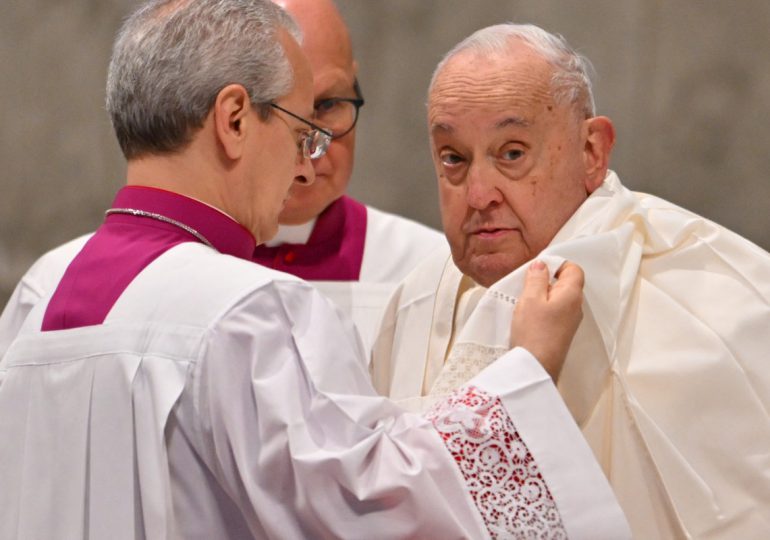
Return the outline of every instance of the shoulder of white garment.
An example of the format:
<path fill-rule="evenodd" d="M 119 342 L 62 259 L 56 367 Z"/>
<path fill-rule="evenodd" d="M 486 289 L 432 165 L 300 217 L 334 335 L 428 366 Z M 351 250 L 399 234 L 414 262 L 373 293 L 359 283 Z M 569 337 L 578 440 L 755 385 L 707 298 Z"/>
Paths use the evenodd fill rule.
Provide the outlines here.
<path fill-rule="evenodd" d="M 78 237 L 50 250 L 37 259 L 21 279 L 20 284 L 22 283 L 39 297 L 45 296 L 52 293 L 70 263 L 94 233 L 88 234 Z"/>
<path fill-rule="evenodd" d="M 400 282 L 394 297 L 398 296 L 398 308 L 402 309 L 413 303 L 423 301 L 436 295 L 438 283 L 448 267 L 455 268 L 451 260 L 451 253 L 448 244 L 445 240 L 428 253 L 424 253 L 419 262 Z"/>
<path fill-rule="evenodd" d="M 364 254 L 359 281 L 384 282 L 399 282 L 415 267 L 436 250 L 446 246 L 446 239 L 442 233 L 415 221 L 367 206 L 367 225 Z"/>
<path fill-rule="evenodd" d="M 455 270 L 448 245 L 445 241 L 416 266 L 396 288 L 385 307 L 371 352 L 371 375 L 376 388 L 381 394 L 393 396 L 392 379 L 396 364 L 403 366 L 416 366 L 424 361 L 431 330 L 431 320 L 439 284 L 445 272 Z M 421 386 L 422 375 L 416 378 L 409 376 L 406 385 L 400 390 L 410 393 L 405 386 Z M 418 368 L 421 374 L 423 368 Z"/>
<path fill-rule="evenodd" d="M 36 261 L 22 279 L 28 286 L 36 288 L 43 297 L 53 292 L 70 264 L 94 234 L 88 233 L 67 242 L 47 252 Z"/>
<path fill-rule="evenodd" d="M 0 317 L 0 358 L 2 358 L 10 344 L 18 335 L 27 316 L 35 305 L 53 292 L 70 263 L 92 235 L 90 233 L 74 239 L 49 251 L 36 260 L 26 273 L 22 277 L 8 301 Z"/>

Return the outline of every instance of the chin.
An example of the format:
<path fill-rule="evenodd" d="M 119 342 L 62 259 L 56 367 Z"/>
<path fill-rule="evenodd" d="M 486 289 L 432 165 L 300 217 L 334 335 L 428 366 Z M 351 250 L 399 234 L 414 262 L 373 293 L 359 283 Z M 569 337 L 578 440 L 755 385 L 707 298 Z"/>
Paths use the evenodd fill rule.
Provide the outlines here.
<path fill-rule="evenodd" d="M 298 200 L 295 196 L 286 201 L 285 205 L 278 218 L 278 222 L 283 225 L 296 225 L 305 223 L 316 217 L 320 212 L 315 211 L 316 205 L 311 201 Z"/>
<path fill-rule="evenodd" d="M 470 257 L 466 262 L 455 263 L 462 272 L 470 277 L 477 283 L 485 287 L 489 287 L 523 265 L 526 261 L 513 258 L 506 254 L 484 254 Z"/>

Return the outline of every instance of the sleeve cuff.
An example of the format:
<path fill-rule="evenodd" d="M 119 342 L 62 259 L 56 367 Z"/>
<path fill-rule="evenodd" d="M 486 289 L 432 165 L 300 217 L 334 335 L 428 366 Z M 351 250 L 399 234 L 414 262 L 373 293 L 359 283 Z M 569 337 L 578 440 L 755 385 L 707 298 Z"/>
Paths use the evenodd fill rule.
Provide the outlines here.
<path fill-rule="evenodd" d="M 572 417 L 548 374 L 533 355 L 518 346 L 505 354 L 479 374 L 469 383 L 499 396 L 514 425 L 535 459 L 557 505 L 570 539 L 615 539 L 631 538 L 629 526 L 609 484 L 586 441 Z"/>

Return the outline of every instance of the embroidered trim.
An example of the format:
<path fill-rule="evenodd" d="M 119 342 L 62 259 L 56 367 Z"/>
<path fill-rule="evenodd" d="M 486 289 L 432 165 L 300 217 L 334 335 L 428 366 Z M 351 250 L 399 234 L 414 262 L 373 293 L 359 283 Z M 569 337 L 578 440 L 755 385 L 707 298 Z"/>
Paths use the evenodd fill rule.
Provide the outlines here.
<path fill-rule="evenodd" d="M 502 300 L 516 306 L 517 298 L 506 294 L 500 291 L 496 290 L 489 291 L 492 296 L 498 299 Z"/>
<path fill-rule="evenodd" d="M 567 534 L 553 498 L 534 458 L 519 435 L 500 399 L 474 387 L 465 387 L 438 404 L 426 414 L 443 439 L 465 479 L 471 496 L 487 527 L 492 538 L 567 539 Z"/>

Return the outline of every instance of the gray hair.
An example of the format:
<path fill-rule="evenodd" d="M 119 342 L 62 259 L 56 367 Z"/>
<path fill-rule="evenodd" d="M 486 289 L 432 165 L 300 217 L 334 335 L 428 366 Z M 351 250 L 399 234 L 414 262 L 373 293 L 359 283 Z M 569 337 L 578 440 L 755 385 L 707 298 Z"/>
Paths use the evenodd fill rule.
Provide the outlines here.
<path fill-rule="evenodd" d="M 558 104 L 568 103 L 574 106 L 579 113 L 591 118 L 595 113 L 595 105 L 590 74 L 594 71 L 589 60 L 575 51 L 562 36 L 552 34 L 534 25 L 526 24 L 505 23 L 487 27 L 477 31 L 458 44 L 447 53 L 438 65 L 431 80 L 429 93 L 431 91 L 439 74 L 448 62 L 457 55 L 466 51 L 480 54 L 505 56 L 510 53 L 510 45 L 512 41 L 517 40 L 526 44 L 536 53 L 543 57 L 553 68 L 551 87 L 554 99 Z"/>
<path fill-rule="evenodd" d="M 120 146 L 127 160 L 147 154 L 174 153 L 189 143 L 195 131 L 201 127 L 222 88 L 233 83 L 242 84 L 262 115 L 266 114 L 265 103 L 288 93 L 293 83 L 292 68 L 278 38 L 280 29 L 284 29 L 299 42 L 302 36 L 293 19 L 269 0 L 155 0 L 147 3 L 127 19 L 116 39 L 108 71 L 106 105 Z"/>

